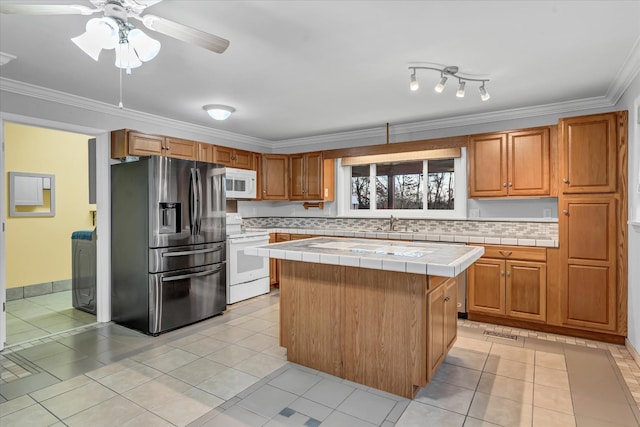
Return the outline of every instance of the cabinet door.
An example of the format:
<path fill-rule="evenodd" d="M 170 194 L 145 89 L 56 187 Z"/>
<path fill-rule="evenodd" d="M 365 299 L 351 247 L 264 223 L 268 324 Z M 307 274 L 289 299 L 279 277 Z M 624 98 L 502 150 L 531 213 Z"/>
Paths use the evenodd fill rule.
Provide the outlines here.
<path fill-rule="evenodd" d="M 214 163 L 214 146 L 211 144 L 202 143 L 198 143 L 198 151 L 197 160 L 212 163 Z"/>
<path fill-rule="evenodd" d="M 289 200 L 305 200 L 305 158 L 303 154 L 293 154 L 289 156 L 289 170 L 290 174 L 289 183 Z"/>
<path fill-rule="evenodd" d="M 214 148 L 214 163 L 221 164 L 232 168 L 233 158 L 233 150 L 230 148 L 216 145 Z"/>
<path fill-rule="evenodd" d="M 562 181 L 560 185 L 561 191 L 566 194 L 575 193 L 604 193 L 616 191 L 617 149 L 616 113 L 601 114 L 562 119 L 559 121 L 560 135 L 560 177 Z"/>
<path fill-rule="evenodd" d="M 165 138 L 160 136 L 150 135 L 134 132 L 129 132 L 128 137 L 128 143 L 129 147 L 128 154 L 135 156 L 165 155 Z"/>
<path fill-rule="evenodd" d="M 197 156 L 197 145 L 195 141 L 167 137 L 165 147 L 165 155 L 171 157 L 190 160 L 196 160 Z"/>
<path fill-rule="evenodd" d="M 468 282 L 468 311 L 496 315 L 505 315 L 505 261 L 483 258 L 481 258 L 468 269 L 467 284 Z"/>
<path fill-rule="evenodd" d="M 283 155 L 265 154 L 263 157 L 262 167 L 263 165 L 262 196 L 263 200 L 288 200 L 288 155 Z"/>
<path fill-rule="evenodd" d="M 562 213 L 559 218 L 560 238 L 563 243 L 560 247 L 561 253 L 562 312 L 564 324 L 592 329 L 615 331 L 617 314 L 616 307 L 616 200 L 609 197 L 599 197 L 586 198 L 566 197 L 562 206 Z"/>
<path fill-rule="evenodd" d="M 447 349 L 447 344 L 445 336 L 445 318 L 446 314 L 445 309 L 445 288 L 444 284 L 431 291 L 427 296 L 428 312 L 427 352 L 427 377 L 429 381 L 432 378 L 446 355 Z"/>
<path fill-rule="evenodd" d="M 546 263 L 521 261 L 506 261 L 506 315 L 515 318 L 545 322 L 546 318 Z"/>
<path fill-rule="evenodd" d="M 273 258 L 270 258 L 269 261 L 270 283 L 272 289 L 278 285 L 279 281 L 277 266 L 278 266 L 277 259 Z M 271 233 L 269 236 L 269 243 L 276 243 L 277 239 L 276 238 L 276 233 Z"/>
<path fill-rule="evenodd" d="M 550 194 L 550 132 L 547 128 L 508 133 L 508 163 L 507 167 L 508 173 L 507 187 L 509 196 L 541 196 Z"/>
<path fill-rule="evenodd" d="M 324 187 L 323 174 L 323 156 L 321 152 L 305 153 L 305 199 L 310 200 L 323 200 Z"/>
<path fill-rule="evenodd" d="M 458 280 L 457 278 L 452 278 L 446 281 L 444 285 L 445 325 L 445 340 L 447 351 L 453 346 L 457 337 L 457 326 L 458 312 L 457 308 Z"/>
<path fill-rule="evenodd" d="M 507 175 L 507 135 L 503 133 L 499 134 L 479 135 L 470 137 L 468 148 L 468 163 L 469 197 L 502 197 L 507 195 L 508 176 Z"/>
<path fill-rule="evenodd" d="M 242 150 L 234 150 L 232 155 L 233 163 L 233 167 L 243 169 L 252 169 L 252 153 L 248 151 Z"/>

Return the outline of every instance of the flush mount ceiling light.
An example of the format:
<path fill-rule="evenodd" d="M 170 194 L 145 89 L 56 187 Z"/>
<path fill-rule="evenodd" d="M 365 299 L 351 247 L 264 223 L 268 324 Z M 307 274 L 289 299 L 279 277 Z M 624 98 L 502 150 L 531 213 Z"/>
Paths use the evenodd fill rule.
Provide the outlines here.
<path fill-rule="evenodd" d="M 416 77 L 416 70 L 420 69 L 431 70 L 440 72 L 441 77 L 434 90 L 439 93 L 443 93 L 448 77 L 453 77 L 457 79 L 459 84 L 457 89 L 456 96 L 460 98 L 464 97 L 465 93 L 465 88 L 466 82 L 480 82 L 481 84 L 479 91 L 481 100 L 486 101 L 491 98 L 486 89 L 485 84 L 490 79 L 478 79 L 460 76 L 458 73 L 458 66 L 449 66 L 442 68 L 419 66 L 412 66 L 407 68 L 412 71 L 410 79 L 410 90 L 415 91 L 419 89 L 419 84 Z"/>
<path fill-rule="evenodd" d="M 235 112 L 235 108 L 226 105 L 216 104 L 203 105 L 203 109 L 215 120 L 225 120 L 230 117 L 233 112 Z"/>

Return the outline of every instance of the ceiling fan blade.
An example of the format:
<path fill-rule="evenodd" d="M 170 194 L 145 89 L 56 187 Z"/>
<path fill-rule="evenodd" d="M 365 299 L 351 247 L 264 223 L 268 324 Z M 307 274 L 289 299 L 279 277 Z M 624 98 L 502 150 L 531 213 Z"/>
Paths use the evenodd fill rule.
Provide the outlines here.
<path fill-rule="evenodd" d="M 99 11 L 102 9 L 92 9 L 83 5 L 56 5 L 34 4 L 13 3 L 9 1 L 0 3 L 0 13 L 7 14 L 38 15 L 71 15 L 75 14 L 82 15 L 89 15 Z"/>
<path fill-rule="evenodd" d="M 185 42 L 194 44 L 217 53 L 223 53 L 229 45 L 229 41 L 223 38 L 186 26 L 182 24 L 153 15 L 148 14 L 139 18 L 147 28 L 172 37 Z"/>

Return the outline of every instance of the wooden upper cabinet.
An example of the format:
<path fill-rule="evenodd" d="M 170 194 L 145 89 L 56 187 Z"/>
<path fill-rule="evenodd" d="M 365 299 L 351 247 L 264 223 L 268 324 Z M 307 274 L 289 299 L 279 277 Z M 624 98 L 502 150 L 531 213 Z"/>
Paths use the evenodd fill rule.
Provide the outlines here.
<path fill-rule="evenodd" d="M 200 142 L 198 145 L 198 151 L 197 160 L 212 163 L 214 163 L 214 145 Z"/>
<path fill-rule="evenodd" d="M 468 148 L 469 197 L 541 196 L 550 195 L 550 131 L 549 127 L 510 132 L 476 135 L 470 137 Z"/>
<path fill-rule="evenodd" d="M 230 167 L 245 169 L 252 169 L 253 157 L 251 152 L 244 150 L 238 150 L 233 148 L 220 146 L 216 145 L 214 149 L 214 162 L 220 164 Z"/>
<path fill-rule="evenodd" d="M 123 158 L 129 156 L 145 156 L 158 155 L 193 160 L 197 159 L 197 143 L 193 141 L 176 138 L 145 134 L 140 132 L 123 129 L 111 132 L 111 158 Z"/>
<path fill-rule="evenodd" d="M 288 176 L 289 156 L 277 154 L 266 154 L 262 156 L 262 200 L 288 200 L 288 189 L 289 185 L 288 180 Z"/>
<path fill-rule="evenodd" d="M 166 156 L 190 160 L 197 160 L 197 143 L 194 141 L 170 137 L 165 137 L 165 154 Z"/>
<path fill-rule="evenodd" d="M 560 189 L 564 194 L 579 193 L 608 193 L 616 191 L 617 171 L 617 113 L 607 113 L 601 114 L 559 119 L 560 147 Z"/>
<path fill-rule="evenodd" d="M 308 200 L 333 201 L 334 193 L 334 163 L 333 159 L 324 159 L 322 152 L 309 152 L 289 155 L 289 200 Z"/>

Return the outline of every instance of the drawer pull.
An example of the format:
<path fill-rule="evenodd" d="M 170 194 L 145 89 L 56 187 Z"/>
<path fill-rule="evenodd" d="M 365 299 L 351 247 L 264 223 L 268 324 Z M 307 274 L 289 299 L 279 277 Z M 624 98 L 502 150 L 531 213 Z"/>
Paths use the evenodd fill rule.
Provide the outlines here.
<path fill-rule="evenodd" d="M 502 256 L 507 257 L 511 256 L 512 252 L 513 251 L 507 251 L 499 250 L 499 252 Z"/>

